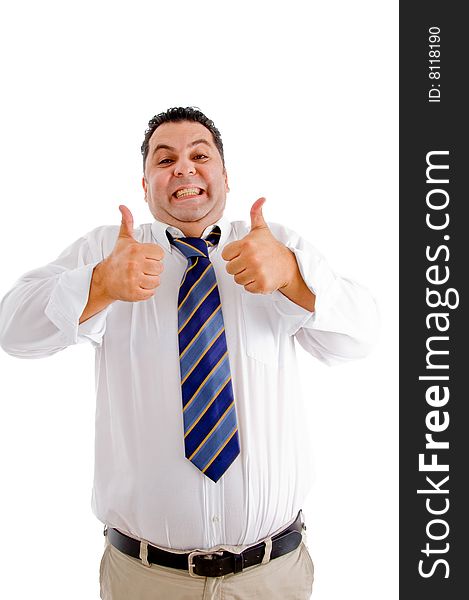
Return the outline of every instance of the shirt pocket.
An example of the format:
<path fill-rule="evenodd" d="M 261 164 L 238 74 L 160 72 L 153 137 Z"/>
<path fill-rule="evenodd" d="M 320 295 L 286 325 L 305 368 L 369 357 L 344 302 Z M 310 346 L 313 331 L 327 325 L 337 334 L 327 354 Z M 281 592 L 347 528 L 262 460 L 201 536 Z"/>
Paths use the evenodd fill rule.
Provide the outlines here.
<path fill-rule="evenodd" d="M 255 294 L 245 291 L 241 293 L 242 307 L 242 312 L 244 323 L 246 346 L 246 352 L 249 357 L 264 364 L 272 366 L 281 366 L 282 362 L 281 357 L 281 342 L 280 319 L 279 315 L 275 309 L 273 300 L 271 295 Z"/>

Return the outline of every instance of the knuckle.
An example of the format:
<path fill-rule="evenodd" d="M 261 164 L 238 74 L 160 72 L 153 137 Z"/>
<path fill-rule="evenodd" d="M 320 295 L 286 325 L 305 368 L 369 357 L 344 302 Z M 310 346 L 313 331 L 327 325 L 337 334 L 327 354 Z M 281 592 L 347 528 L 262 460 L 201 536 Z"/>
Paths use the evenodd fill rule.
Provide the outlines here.
<path fill-rule="evenodd" d="M 164 256 L 164 251 L 162 247 L 157 244 L 153 243 L 148 243 L 140 245 L 144 248 L 145 252 L 149 257 L 154 258 L 159 260 L 160 259 Z"/>
<path fill-rule="evenodd" d="M 133 277 L 133 276 L 137 270 L 138 266 L 138 262 L 134 260 L 127 261 L 125 272 L 126 271 L 127 276 Z"/>
<path fill-rule="evenodd" d="M 250 259 L 252 266 L 259 269 L 262 265 L 262 260 L 257 254 L 253 254 Z"/>
<path fill-rule="evenodd" d="M 128 246 L 128 251 L 130 256 L 134 257 L 140 254 L 140 249 L 139 244 L 132 244 Z"/>

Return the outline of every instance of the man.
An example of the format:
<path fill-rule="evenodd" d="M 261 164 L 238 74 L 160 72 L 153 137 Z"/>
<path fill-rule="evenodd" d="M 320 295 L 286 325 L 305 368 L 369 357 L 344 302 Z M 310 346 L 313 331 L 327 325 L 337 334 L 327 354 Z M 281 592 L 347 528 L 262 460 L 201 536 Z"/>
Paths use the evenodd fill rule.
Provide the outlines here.
<path fill-rule="evenodd" d="M 213 122 L 195 108 L 173 108 L 151 119 L 142 147 L 144 196 L 155 221 L 134 229 L 130 209 L 121 205 L 121 227 L 100 227 L 78 240 L 49 265 L 25 274 L 2 301 L 0 319 L 1 345 L 7 352 L 20 357 L 47 356 L 77 342 L 92 341 L 97 355 L 96 455 L 92 510 L 106 526 L 107 542 L 101 565 L 101 597 L 105 599 L 255 598 L 310 598 L 313 578 L 313 566 L 303 540 L 304 531 L 300 511 L 309 487 L 311 472 L 295 353 L 295 339 L 314 357 L 330 364 L 364 356 L 375 340 L 376 308 L 367 290 L 334 274 L 319 253 L 298 235 L 277 224 L 266 224 L 262 213 L 263 197 L 253 203 L 249 222 L 227 222 L 223 217 L 228 185 L 221 138 Z"/>

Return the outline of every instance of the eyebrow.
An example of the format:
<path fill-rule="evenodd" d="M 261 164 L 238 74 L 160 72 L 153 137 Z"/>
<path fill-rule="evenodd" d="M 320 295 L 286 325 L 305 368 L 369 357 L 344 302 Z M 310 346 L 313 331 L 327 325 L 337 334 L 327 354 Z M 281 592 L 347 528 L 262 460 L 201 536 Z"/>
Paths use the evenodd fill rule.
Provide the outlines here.
<path fill-rule="evenodd" d="M 158 144 L 155 148 L 152 154 L 154 154 L 160 149 L 166 149 L 172 151 L 176 151 L 176 149 L 166 144 Z M 197 145 L 203 143 L 209 146 L 210 146 L 210 143 L 205 139 L 201 138 L 196 140 L 192 142 L 188 145 L 189 148 Z"/>

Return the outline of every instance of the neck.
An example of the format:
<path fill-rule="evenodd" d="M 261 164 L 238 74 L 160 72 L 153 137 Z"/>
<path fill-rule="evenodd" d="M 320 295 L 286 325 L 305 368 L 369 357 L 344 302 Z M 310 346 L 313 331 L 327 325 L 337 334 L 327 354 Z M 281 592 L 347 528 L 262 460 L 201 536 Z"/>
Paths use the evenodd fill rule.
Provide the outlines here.
<path fill-rule="evenodd" d="M 181 230 L 185 237 L 201 237 L 204 231 L 209 227 L 215 225 L 216 221 L 211 222 L 204 222 L 206 223 L 198 222 L 178 222 L 168 223 L 168 225 L 171 225 Z"/>
<path fill-rule="evenodd" d="M 179 229 L 182 231 L 185 237 L 201 237 L 206 227 L 197 226 L 196 224 L 190 224 L 189 227 L 187 223 L 182 226 L 178 225 L 174 225 Z"/>

